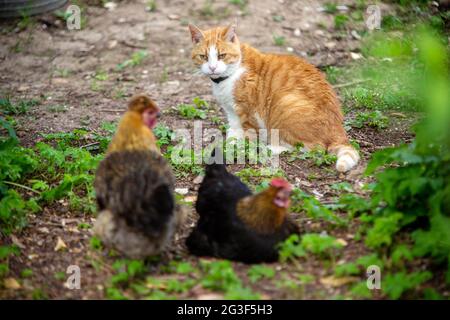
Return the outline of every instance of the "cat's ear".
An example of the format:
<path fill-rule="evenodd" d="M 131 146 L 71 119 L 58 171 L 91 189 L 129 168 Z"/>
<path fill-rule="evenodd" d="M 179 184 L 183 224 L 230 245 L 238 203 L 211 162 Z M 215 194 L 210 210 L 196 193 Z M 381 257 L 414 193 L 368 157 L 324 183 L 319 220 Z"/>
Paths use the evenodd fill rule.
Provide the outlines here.
<path fill-rule="evenodd" d="M 199 43 L 204 37 L 203 33 L 202 32 L 197 26 L 190 24 L 189 25 L 189 29 L 191 34 L 192 42 L 195 44 Z"/>
<path fill-rule="evenodd" d="M 224 32 L 224 36 L 225 40 L 230 42 L 234 42 L 237 40 L 236 29 L 236 23 L 232 24 L 231 24 L 227 27 L 226 28 Z"/>

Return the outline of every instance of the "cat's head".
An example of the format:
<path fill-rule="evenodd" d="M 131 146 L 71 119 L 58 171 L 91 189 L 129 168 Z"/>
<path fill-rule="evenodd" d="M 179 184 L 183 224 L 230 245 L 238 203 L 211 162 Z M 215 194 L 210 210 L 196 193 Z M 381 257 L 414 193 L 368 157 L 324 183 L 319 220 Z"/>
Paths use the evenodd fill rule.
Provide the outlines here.
<path fill-rule="evenodd" d="M 192 59 L 197 66 L 198 66 L 202 73 L 213 79 L 223 77 L 227 77 L 234 73 L 239 67 L 241 60 L 240 44 L 235 31 L 235 25 L 231 25 L 227 27 L 219 27 L 207 30 L 201 30 L 197 27 L 193 25 L 189 25 L 189 28 L 194 46 L 192 52 Z"/>

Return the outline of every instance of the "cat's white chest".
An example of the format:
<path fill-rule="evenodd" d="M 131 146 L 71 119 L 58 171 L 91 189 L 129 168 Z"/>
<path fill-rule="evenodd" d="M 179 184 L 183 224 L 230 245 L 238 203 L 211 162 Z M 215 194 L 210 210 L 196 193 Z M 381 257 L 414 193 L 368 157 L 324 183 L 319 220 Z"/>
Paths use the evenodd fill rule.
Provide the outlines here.
<path fill-rule="evenodd" d="M 236 113 L 236 106 L 234 96 L 234 90 L 236 83 L 245 71 L 243 67 L 238 68 L 231 76 L 224 80 L 219 83 L 213 83 L 213 94 L 218 102 L 225 112 L 230 128 L 230 134 L 235 137 L 239 137 L 240 135 L 238 131 L 242 131 L 241 121 Z"/>

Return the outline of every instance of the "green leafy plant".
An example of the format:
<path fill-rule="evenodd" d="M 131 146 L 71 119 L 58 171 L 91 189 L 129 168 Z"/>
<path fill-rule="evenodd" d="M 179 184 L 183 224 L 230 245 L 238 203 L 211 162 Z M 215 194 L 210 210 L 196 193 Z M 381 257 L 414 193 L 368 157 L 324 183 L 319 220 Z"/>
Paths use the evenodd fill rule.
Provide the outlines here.
<path fill-rule="evenodd" d="M 344 218 L 342 218 L 334 213 L 331 206 L 327 205 L 324 205 L 318 200 L 315 197 L 304 192 L 298 188 L 294 188 L 291 198 L 292 202 L 291 210 L 294 212 L 300 212 L 305 211 L 308 216 L 314 219 L 322 219 L 328 222 L 338 225 L 345 225 L 346 222 Z"/>
<path fill-rule="evenodd" d="M 419 82 L 416 90 L 422 94 L 421 101 L 429 115 L 413 128 L 416 135 L 412 143 L 385 149 L 374 154 L 367 168 L 367 174 L 376 174 L 376 183 L 373 189 L 370 213 L 361 215 L 361 219 L 365 224 L 363 228 L 366 235 L 365 242 L 368 247 L 381 251 L 391 248 L 396 242 L 396 236 L 407 228 L 412 242 L 411 249 L 397 244 L 391 252 L 390 259 L 393 268 L 401 269 L 387 276 L 386 293 L 390 298 L 396 299 L 401 297 L 403 293 L 430 279 L 432 275 L 428 272 L 405 274 L 404 263 L 417 257 L 431 257 L 434 262 L 447 268 L 446 281 L 450 284 L 450 219 L 449 215 L 450 209 L 450 133 L 447 126 L 450 121 L 449 105 L 450 99 L 447 89 L 450 85 L 448 74 L 448 51 L 431 32 L 422 32 L 415 38 L 420 58 L 426 69 L 425 77 Z"/>
<path fill-rule="evenodd" d="M 408 274 L 405 272 L 399 272 L 394 274 L 390 274 L 386 275 L 383 279 L 383 290 L 386 295 L 391 299 L 399 299 L 405 292 L 409 290 L 416 289 L 423 283 L 428 280 L 432 278 L 431 272 L 426 271 L 424 272 L 416 272 Z"/>
<path fill-rule="evenodd" d="M 338 182 L 340 183 L 335 183 L 331 185 L 331 189 L 338 191 L 342 191 L 351 192 L 353 191 L 353 188 L 351 184 L 347 182 Z"/>
<path fill-rule="evenodd" d="M 285 173 L 282 169 L 269 167 L 260 169 L 249 167 L 250 168 L 245 168 L 235 173 L 244 183 L 251 183 L 252 178 L 256 178 L 265 177 L 264 181 L 259 185 L 257 186 L 255 191 L 257 192 L 261 191 L 265 189 L 269 186 L 269 180 L 276 177 L 286 177 Z"/>
<path fill-rule="evenodd" d="M 144 50 L 140 50 L 133 53 L 130 59 L 128 59 L 121 63 L 117 65 L 116 70 L 119 71 L 129 67 L 133 67 L 138 65 L 142 63 L 148 56 L 148 51 Z"/>
<path fill-rule="evenodd" d="M 230 261 L 223 260 L 214 262 L 202 261 L 200 264 L 204 273 L 201 283 L 202 286 L 207 289 L 224 292 L 227 299 L 258 299 L 259 295 L 253 293 L 250 289 L 243 286 L 241 281 L 234 271 Z"/>
<path fill-rule="evenodd" d="M 47 107 L 47 109 L 49 112 L 56 113 L 64 113 L 68 111 L 68 107 L 65 105 L 61 105 L 57 104 L 59 105 L 52 105 Z"/>
<path fill-rule="evenodd" d="M 90 238 L 90 245 L 91 249 L 96 250 L 101 250 L 103 247 L 103 245 L 101 241 L 98 237 L 94 236 Z"/>
<path fill-rule="evenodd" d="M 97 132 L 93 134 L 93 137 L 96 142 L 98 142 L 98 148 L 100 152 L 105 152 L 113 136 L 117 130 L 117 123 L 115 122 L 102 122 L 101 124 L 101 128 L 102 132 L 101 133 L 97 133 Z M 85 149 L 89 150 L 88 148 Z"/>
<path fill-rule="evenodd" d="M 375 253 L 364 256 L 359 257 L 356 261 L 340 264 L 337 265 L 334 270 L 336 277 L 340 277 L 365 273 L 369 266 L 375 265 L 381 268 L 384 266 L 383 262 Z"/>
<path fill-rule="evenodd" d="M 347 121 L 347 125 L 348 124 L 353 127 L 360 128 L 367 126 L 372 127 L 378 129 L 383 129 L 387 128 L 389 122 L 389 118 L 383 115 L 381 111 L 377 110 L 375 111 L 358 113 L 354 119 Z"/>
<path fill-rule="evenodd" d="M 196 272 L 197 272 L 197 270 L 191 263 L 187 262 L 175 261 L 171 261 L 169 264 L 169 269 L 168 267 L 169 272 L 172 272 L 178 274 L 192 274 Z"/>
<path fill-rule="evenodd" d="M 215 12 L 213 8 L 212 1 L 210 0 L 205 0 L 201 9 L 200 10 L 201 15 L 206 16 L 214 16 L 215 14 Z"/>
<path fill-rule="evenodd" d="M 391 15 L 387 14 L 389 15 L 383 15 L 381 23 L 381 27 L 385 30 L 391 30 L 402 29 L 404 26 L 404 24 L 401 18 L 395 15 Z"/>
<path fill-rule="evenodd" d="M 48 294 L 41 288 L 37 288 L 32 291 L 32 299 L 35 300 L 48 300 Z"/>
<path fill-rule="evenodd" d="M 9 268 L 9 258 L 14 255 L 16 255 L 16 256 L 20 254 L 20 250 L 17 246 L 13 245 L 9 246 L 7 245 L 3 245 L 5 246 L 0 246 L 0 280 L 1 280 L 6 276 L 8 275 L 10 269 Z"/>
<path fill-rule="evenodd" d="M 163 292 L 166 293 L 183 293 L 189 291 L 197 282 L 193 279 L 165 278 L 163 279 L 147 277 L 146 284 L 151 287 L 162 288 L 158 290 L 152 290 L 151 294 L 154 295 L 156 294 L 159 295 Z M 169 298 L 166 295 L 164 298 L 165 299 Z"/>
<path fill-rule="evenodd" d="M 283 262 L 290 260 L 293 260 L 299 257 L 304 257 L 306 254 L 306 252 L 302 246 L 300 242 L 300 238 L 298 235 L 294 234 L 295 235 L 292 235 L 282 243 L 279 246 L 279 252 L 280 260 Z"/>
<path fill-rule="evenodd" d="M 319 256 L 325 257 L 326 256 L 331 256 L 333 252 L 337 249 L 341 249 L 343 246 L 337 239 L 331 236 L 323 234 L 306 234 L 302 236 L 301 244 L 303 248 L 307 251 Z"/>
<path fill-rule="evenodd" d="M 326 74 L 327 78 L 328 81 L 332 84 L 336 84 L 340 78 L 341 78 L 343 73 L 346 72 L 342 69 L 334 66 L 326 66 L 324 70 Z"/>
<path fill-rule="evenodd" d="M 324 234 L 318 234 L 310 233 L 308 234 L 304 234 L 301 238 L 297 235 L 293 235 L 279 245 L 279 252 L 281 261 L 293 260 L 299 257 L 305 257 L 308 252 L 323 258 L 333 257 L 335 252 L 344 246 L 334 237 Z"/>
<path fill-rule="evenodd" d="M 341 264 L 336 266 L 334 271 L 336 276 L 339 277 L 347 276 L 348 275 L 357 275 L 361 273 L 361 271 L 359 267 L 356 263 L 344 263 L 346 264 Z"/>
<path fill-rule="evenodd" d="M 127 298 L 122 292 L 120 289 L 113 287 L 106 287 L 105 290 L 105 294 L 107 298 L 107 299 L 114 300 L 127 300 Z"/>
<path fill-rule="evenodd" d="M 281 15 L 272 15 L 272 20 L 275 22 L 281 22 L 285 20 L 285 18 Z"/>
<path fill-rule="evenodd" d="M 199 109 L 196 105 L 190 104 L 179 104 L 176 108 L 181 116 L 187 119 L 206 119 L 207 115 L 205 110 Z"/>
<path fill-rule="evenodd" d="M 347 15 L 339 14 L 334 17 L 334 21 L 335 29 L 341 30 L 339 29 L 344 29 L 347 23 L 350 19 Z"/>
<path fill-rule="evenodd" d="M 13 128 L 10 123 L 0 118 L 0 125 L 7 130 L 8 134 L 7 138 L 0 139 L 0 157 L 2 160 L 0 163 L 0 226 L 5 233 L 8 234 L 16 229 L 26 226 L 26 218 L 27 214 L 37 212 L 40 208 L 35 197 L 26 200 L 15 190 L 9 188 L 16 187 L 34 192 L 36 194 L 40 193 L 20 183 L 25 177 L 39 167 L 39 163 L 35 158 L 35 153 L 31 150 L 19 146 L 17 137 Z"/>
<path fill-rule="evenodd" d="M 330 165 L 335 163 L 337 159 L 335 155 L 328 153 L 324 150 L 319 148 L 315 149 L 307 150 L 301 145 L 297 145 L 296 147 L 290 154 L 288 161 L 291 162 L 298 160 L 312 160 L 315 165 L 319 167 L 326 165 Z"/>
<path fill-rule="evenodd" d="M 248 271 L 248 276 L 251 282 L 254 283 L 264 278 L 270 279 L 274 277 L 275 275 L 275 271 L 273 268 L 263 265 L 253 265 Z"/>
<path fill-rule="evenodd" d="M 32 269 L 26 268 L 22 270 L 20 274 L 21 278 L 28 278 L 32 277 L 33 273 Z"/>
<path fill-rule="evenodd" d="M 235 287 L 241 286 L 241 281 L 234 271 L 231 262 L 225 260 L 212 262 L 201 261 L 201 267 L 205 274 L 201 281 L 202 286 L 207 289 L 218 291 L 226 291 L 230 290 Z"/>
<path fill-rule="evenodd" d="M 146 10 L 150 12 L 154 12 L 158 9 L 157 8 L 156 0 L 147 0 L 146 3 Z"/>
<path fill-rule="evenodd" d="M 259 300 L 261 296 L 257 293 L 253 292 L 250 288 L 246 287 L 239 286 L 231 290 L 227 291 L 225 295 L 225 299 L 234 300 Z"/>
<path fill-rule="evenodd" d="M 247 6 L 248 2 L 248 0 L 228 0 L 229 3 L 237 6 L 242 10 L 243 9 Z"/>
<path fill-rule="evenodd" d="M 237 139 L 232 137 L 225 140 L 222 146 L 224 160 L 229 161 L 247 162 L 250 164 L 266 164 L 268 163 L 271 152 L 264 143 L 260 143 L 260 141 L 251 141 L 248 139 Z M 264 174 L 274 175 L 282 172 L 281 169 L 272 168 L 268 170 L 263 169 Z M 255 173 L 255 176 L 262 176 L 256 173 Z M 208 150 L 208 158 L 210 154 Z M 255 170 L 252 171 L 256 172 Z"/>
<path fill-rule="evenodd" d="M 286 38 L 284 36 L 274 35 L 273 37 L 273 41 L 276 46 L 284 46 L 286 42 Z"/>
<path fill-rule="evenodd" d="M 0 99 L 0 111 L 1 111 L 6 114 L 11 115 L 18 115 L 25 114 L 30 108 L 39 104 L 40 103 L 39 101 L 35 99 L 29 100 L 19 100 L 18 102 L 14 103 L 11 101 L 9 97 L 3 97 L 1 98 Z"/>
<path fill-rule="evenodd" d="M 358 214 L 361 214 L 370 211 L 372 208 L 370 201 L 358 195 L 348 193 L 346 194 L 342 194 L 339 198 L 337 203 L 341 210 L 343 210 L 347 212 L 349 218 L 352 218 Z"/>
<path fill-rule="evenodd" d="M 124 291 L 130 288 L 140 294 L 147 294 L 150 290 L 146 287 L 140 284 L 147 269 L 146 265 L 143 261 L 139 260 L 120 259 L 115 261 L 112 266 L 115 273 L 111 276 L 105 289 L 105 294 L 108 299 L 117 300 L 124 300 L 129 298 L 129 294 L 124 294 Z"/>
<path fill-rule="evenodd" d="M 161 148 L 161 146 L 170 144 L 172 140 L 175 136 L 174 132 L 171 129 L 164 125 L 160 124 L 158 124 L 153 130 L 153 132 L 157 138 L 158 139 L 157 143 Z"/>
<path fill-rule="evenodd" d="M 132 260 L 122 259 L 124 260 L 119 260 L 114 263 L 112 267 L 117 272 L 111 279 L 111 283 L 114 285 L 129 281 L 131 279 L 143 274 L 146 270 L 144 262 L 139 260 Z"/>
<path fill-rule="evenodd" d="M 184 177 L 190 174 L 199 175 L 203 173 L 203 168 L 199 164 L 197 159 L 201 159 L 202 154 L 198 154 L 193 150 L 189 149 L 181 148 L 174 150 L 173 146 L 169 146 L 166 151 L 165 156 L 170 162 L 175 172 L 174 172 L 177 177 Z M 176 156 L 171 155 L 176 151 Z"/>
<path fill-rule="evenodd" d="M 69 69 L 65 68 L 57 68 L 55 71 L 55 74 L 59 77 L 66 78 L 73 72 Z"/>
<path fill-rule="evenodd" d="M 331 210 L 329 206 L 322 205 L 321 202 L 313 197 L 309 198 L 305 199 L 304 198 L 302 208 L 306 213 L 310 217 L 316 219 L 321 219 L 341 226 L 346 224 L 346 220 L 337 215 Z"/>
<path fill-rule="evenodd" d="M 337 6 L 337 4 L 333 2 L 333 3 L 328 2 L 324 4 L 324 10 L 325 12 L 330 14 L 334 14 L 338 11 Z"/>
<path fill-rule="evenodd" d="M 0 201 L 0 224 L 4 232 L 8 234 L 17 229 L 25 227 L 27 222 L 26 218 L 28 214 L 37 212 L 40 208 L 35 199 L 24 200 L 20 194 L 14 190 L 8 190 Z"/>
<path fill-rule="evenodd" d="M 95 79 L 99 81 L 104 81 L 108 80 L 109 76 L 107 72 L 103 70 L 100 70 L 96 71 L 96 72 L 94 76 Z"/>

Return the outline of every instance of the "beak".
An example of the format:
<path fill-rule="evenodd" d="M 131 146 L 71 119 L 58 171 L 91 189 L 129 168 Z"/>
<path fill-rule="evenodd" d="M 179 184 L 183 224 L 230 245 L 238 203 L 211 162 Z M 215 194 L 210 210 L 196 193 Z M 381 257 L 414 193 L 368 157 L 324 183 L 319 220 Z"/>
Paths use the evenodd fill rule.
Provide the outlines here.
<path fill-rule="evenodd" d="M 288 208 L 290 205 L 290 200 L 291 190 L 287 189 L 283 189 L 278 191 L 275 197 L 274 202 L 275 205 L 281 208 Z"/>

